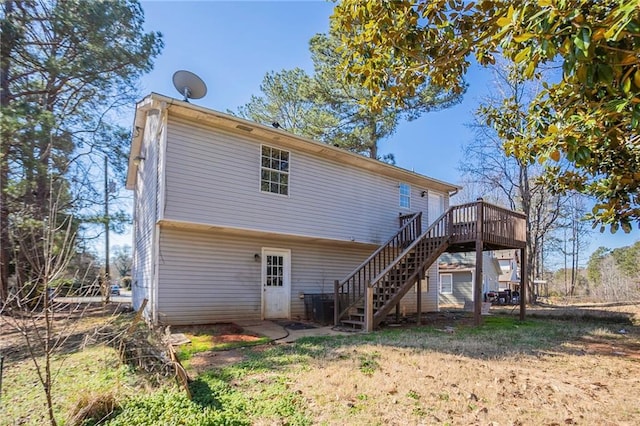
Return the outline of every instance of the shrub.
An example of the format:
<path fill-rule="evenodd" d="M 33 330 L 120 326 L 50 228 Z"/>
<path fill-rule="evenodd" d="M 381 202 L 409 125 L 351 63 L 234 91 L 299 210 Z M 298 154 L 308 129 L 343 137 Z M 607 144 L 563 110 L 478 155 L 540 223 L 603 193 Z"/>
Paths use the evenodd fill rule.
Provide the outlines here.
<path fill-rule="evenodd" d="M 114 395 L 110 392 L 82 395 L 72 410 L 67 424 L 70 426 L 78 426 L 98 423 L 112 415 L 118 406 Z"/>

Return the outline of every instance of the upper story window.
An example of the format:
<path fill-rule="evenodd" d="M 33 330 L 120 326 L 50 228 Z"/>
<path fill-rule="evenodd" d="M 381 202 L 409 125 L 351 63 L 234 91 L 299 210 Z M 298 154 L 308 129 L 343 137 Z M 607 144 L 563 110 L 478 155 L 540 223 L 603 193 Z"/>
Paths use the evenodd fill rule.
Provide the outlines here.
<path fill-rule="evenodd" d="M 500 265 L 502 272 L 503 273 L 509 272 L 512 268 L 511 261 L 510 259 L 499 259 L 498 261 Z"/>
<path fill-rule="evenodd" d="M 283 195 L 289 195 L 289 159 L 290 153 L 286 151 L 264 145 L 261 146 L 261 178 L 260 187 L 262 192 L 268 192 Z"/>
<path fill-rule="evenodd" d="M 399 186 L 399 206 L 402 208 L 410 208 L 411 194 L 411 188 L 409 184 L 404 183 L 400 183 Z"/>

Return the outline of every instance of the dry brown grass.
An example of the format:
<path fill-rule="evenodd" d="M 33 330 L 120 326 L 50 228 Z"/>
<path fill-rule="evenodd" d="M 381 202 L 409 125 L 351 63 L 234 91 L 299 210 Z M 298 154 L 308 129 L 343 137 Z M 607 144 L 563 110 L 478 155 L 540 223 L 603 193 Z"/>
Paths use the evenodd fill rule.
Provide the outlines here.
<path fill-rule="evenodd" d="M 315 360 L 309 370 L 297 372 L 292 378 L 293 388 L 308 400 L 308 408 L 315 423 L 338 424 L 492 424 L 630 424 L 636 424 L 640 415 L 638 408 L 640 365 L 627 358 L 594 354 L 581 355 L 553 352 L 537 355 L 512 355 L 490 360 L 426 350 L 402 349 L 377 345 L 364 345 L 339 351 L 332 358 Z M 376 353 L 378 366 L 372 374 L 363 373 L 359 368 L 360 358 Z"/>
<path fill-rule="evenodd" d="M 117 406 L 117 400 L 113 392 L 106 392 L 102 393 L 91 392 L 91 393 L 82 395 L 71 412 L 69 419 L 66 424 L 68 426 L 79 426 L 85 424 L 88 420 L 105 419 L 112 415 Z"/>
<path fill-rule="evenodd" d="M 565 299 L 541 299 L 541 302 L 527 308 L 527 315 L 530 317 L 548 317 L 578 319 L 616 319 L 630 322 L 636 325 L 640 325 L 640 302 L 630 303 L 580 303 Z M 492 306 L 491 311 L 497 313 L 509 313 L 515 310 L 511 307 L 504 307 Z"/>
<path fill-rule="evenodd" d="M 313 424 L 347 425 L 491 425 L 637 425 L 640 421 L 640 327 L 614 314 L 613 323 L 593 316 L 570 318 L 566 311 L 558 312 L 561 319 L 534 318 L 521 325 L 511 317 L 499 316 L 479 330 L 450 322 L 455 331 L 451 334 L 440 332 L 440 324 L 434 327 L 385 330 L 362 337 L 345 338 L 339 344 L 332 339 L 301 341 L 293 352 L 311 354 L 308 364 L 294 363 L 284 373 L 290 390 L 306 402 L 306 414 Z M 637 315 L 640 311 L 637 305 L 613 310 Z M 283 374 L 280 370 L 265 374 L 277 376 Z"/>

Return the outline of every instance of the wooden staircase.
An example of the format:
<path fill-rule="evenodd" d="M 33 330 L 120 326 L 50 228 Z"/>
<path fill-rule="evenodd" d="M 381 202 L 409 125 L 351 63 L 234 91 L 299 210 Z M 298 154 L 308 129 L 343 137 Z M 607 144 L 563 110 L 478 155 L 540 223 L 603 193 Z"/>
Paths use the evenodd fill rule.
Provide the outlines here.
<path fill-rule="evenodd" d="M 379 325 L 414 285 L 423 278 L 428 268 L 446 251 L 467 251 L 478 238 L 486 239 L 489 243 L 486 249 L 494 249 L 523 246 L 525 239 L 523 215 L 481 201 L 460 206 L 454 206 L 433 222 L 426 231 L 421 232 L 421 213 L 400 217 L 400 230 L 377 250 L 347 277 L 341 281 L 336 280 L 334 289 L 335 297 L 334 324 L 361 330 L 371 331 Z"/>
<path fill-rule="evenodd" d="M 386 277 L 379 284 L 371 289 L 372 295 L 372 305 L 374 312 L 383 309 L 393 298 L 402 284 L 408 281 L 410 276 L 414 274 L 417 269 L 415 251 L 411 251 L 407 257 L 392 269 Z M 365 329 L 366 314 L 365 299 L 364 297 L 348 311 L 348 315 L 346 319 L 341 320 L 341 324 L 356 329 Z"/>

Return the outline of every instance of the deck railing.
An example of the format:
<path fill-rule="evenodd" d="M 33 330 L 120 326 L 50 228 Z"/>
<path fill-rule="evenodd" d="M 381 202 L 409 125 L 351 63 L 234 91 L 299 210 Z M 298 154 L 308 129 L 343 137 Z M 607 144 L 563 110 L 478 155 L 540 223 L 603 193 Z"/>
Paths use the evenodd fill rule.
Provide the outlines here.
<path fill-rule="evenodd" d="M 454 244 L 475 241 L 478 237 L 478 230 L 481 234 L 480 238 L 485 242 L 516 248 L 526 245 L 526 223 L 524 214 L 516 212 L 479 200 L 472 203 L 452 207 L 449 211 L 450 217 L 450 243 Z M 480 229 L 478 229 L 478 215 L 480 206 L 482 210 L 482 220 Z"/>
<path fill-rule="evenodd" d="M 483 241 L 489 243 L 512 247 L 524 247 L 526 244 L 526 216 L 522 213 L 516 212 L 484 202 L 482 202 L 483 210 Z"/>
<path fill-rule="evenodd" d="M 335 300 L 334 319 L 337 325 L 339 320 L 350 308 L 363 299 L 366 285 L 376 276 L 380 274 L 386 267 L 398 257 L 403 250 L 421 234 L 422 212 L 409 215 L 403 215 L 399 217 L 401 227 L 398 232 L 382 245 L 347 277 L 341 281 L 336 281 L 334 286 Z"/>

